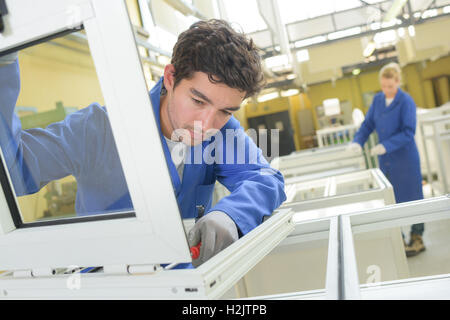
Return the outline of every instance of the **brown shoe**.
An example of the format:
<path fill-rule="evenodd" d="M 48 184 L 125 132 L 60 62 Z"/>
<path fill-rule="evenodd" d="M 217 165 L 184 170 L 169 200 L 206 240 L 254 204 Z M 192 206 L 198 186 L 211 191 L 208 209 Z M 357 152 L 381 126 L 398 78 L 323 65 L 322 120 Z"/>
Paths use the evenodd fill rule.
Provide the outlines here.
<path fill-rule="evenodd" d="M 409 243 L 405 248 L 406 256 L 409 257 L 415 256 L 426 249 L 423 242 L 422 236 L 415 234 L 411 234 L 410 242 Z"/>

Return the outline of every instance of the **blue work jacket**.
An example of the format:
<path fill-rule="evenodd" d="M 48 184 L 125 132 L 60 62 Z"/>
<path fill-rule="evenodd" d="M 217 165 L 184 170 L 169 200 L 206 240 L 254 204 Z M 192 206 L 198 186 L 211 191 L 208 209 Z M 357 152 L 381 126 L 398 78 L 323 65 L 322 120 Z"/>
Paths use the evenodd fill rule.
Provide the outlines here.
<path fill-rule="evenodd" d="M 62 121 L 50 125 L 44 129 L 39 128 L 22 131 L 20 121 L 14 113 L 14 108 L 20 91 L 19 66 L 17 61 L 13 64 L 0 67 L 0 113 L 1 117 L 0 142 L 17 196 L 37 192 L 50 181 L 72 175 L 77 179 L 76 215 L 87 215 L 127 210 L 132 210 L 132 203 L 113 137 L 107 114 L 107 109 L 96 103 L 69 115 Z M 213 211 L 222 211 L 229 215 L 236 224 L 241 235 L 245 234 L 261 223 L 264 217 L 271 214 L 286 198 L 284 191 L 284 179 L 280 172 L 271 168 L 262 155 L 261 151 L 245 133 L 237 120 L 233 116 L 220 131 L 225 139 L 220 140 L 213 138 L 202 143 L 197 147 L 191 147 L 187 155 L 195 157 L 195 148 L 205 149 L 221 143 L 225 146 L 221 155 L 225 159 L 227 152 L 236 152 L 239 138 L 245 143 L 246 157 L 244 163 L 222 161 L 207 162 L 202 158 L 201 163 L 197 164 L 193 161 L 185 165 L 182 182 L 181 182 L 161 130 L 160 119 L 160 95 L 162 84 L 162 79 L 150 90 L 150 96 L 172 182 L 182 218 L 193 218 L 197 216 L 196 206 L 203 205 L 206 213 Z M 212 195 L 216 179 L 232 193 L 223 198 L 212 208 Z M 248 153 L 257 154 L 257 161 L 249 161 Z M 226 134 L 226 129 L 233 129 L 236 134 L 231 136 Z M 226 143 L 226 139 L 234 139 L 236 143 Z M 155 190 L 159 183 L 155 180 Z"/>
<path fill-rule="evenodd" d="M 353 140 L 363 146 L 366 141 L 373 130 L 376 130 L 380 142 L 385 148 L 387 152 L 383 155 L 379 156 L 379 164 L 382 171 L 391 183 L 394 189 L 395 197 L 397 203 L 423 199 L 422 182 L 419 154 L 414 138 L 416 127 L 416 106 L 411 96 L 399 88 L 394 100 L 386 108 L 385 95 L 381 92 L 375 95 L 373 101 L 361 126 Z"/>

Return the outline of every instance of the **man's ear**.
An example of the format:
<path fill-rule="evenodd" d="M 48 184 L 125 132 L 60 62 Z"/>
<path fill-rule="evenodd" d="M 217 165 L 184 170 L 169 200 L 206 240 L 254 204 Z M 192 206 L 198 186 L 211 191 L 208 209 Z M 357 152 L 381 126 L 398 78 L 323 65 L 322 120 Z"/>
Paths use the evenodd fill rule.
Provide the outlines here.
<path fill-rule="evenodd" d="M 174 72 L 175 74 L 175 69 L 173 65 L 171 64 L 169 64 L 165 66 L 164 71 L 164 85 L 167 90 L 173 90 L 174 85 L 175 81 Z"/>

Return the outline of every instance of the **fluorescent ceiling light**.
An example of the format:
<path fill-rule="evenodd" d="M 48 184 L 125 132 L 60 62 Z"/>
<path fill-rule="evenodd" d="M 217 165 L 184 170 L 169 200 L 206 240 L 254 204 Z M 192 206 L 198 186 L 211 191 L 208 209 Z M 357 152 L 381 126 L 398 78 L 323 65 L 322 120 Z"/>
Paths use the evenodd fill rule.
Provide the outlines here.
<path fill-rule="evenodd" d="M 381 28 L 381 23 L 379 22 L 375 22 L 370 24 L 370 29 L 373 30 L 377 30 Z"/>
<path fill-rule="evenodd" d="M 296 57 L 298 62 L 302 62 L 310 60 L 309 59 L 309 53 L 307 49 L 303 49 L 296 52 Z"/>
<path fill-rule="evenodd" d="M 279 98 L 279 93 L 277 92 L 273 92 L 269 93 L 259 96 L 257 99 L 258 102 L 263 102 L 274 99 Z"/>
<path fill-rule="evenodd" d="M 436 9 L 429 9 L 431 10 L 426 10 L 422 15 L 421 17 L 424 19 L 431 17 L 437 16 L 438 13 Z"/>
<path fill-rule="evenodd" d="M 352 74 L 355 75 L 355 76 L 360 74 L 361 70 L 358 68 L 356 68 L 352 70 Z"/>
<path fill-rule="evenodd" d="M 367 57 L 371 56 L 374 51 L 376 47 L 375 43 L 374 41 L 370 41 L 367 45 L 363 52 L 363 54 L 366 58 Z"/>
<path fill-rule="evenodd" d="M 388 44 L 395 43 L 397 39 L 397 35 L 395 30 L 387 30 L 389 31 L 385 31 L 377 33 L 376 33 L 374 37 L 374 41 L 377 47 L 379 47 Z"/>
<path fill-rule="evenodd" d="M 295 74 L 289 74 L 289 76 L 288 74 L 286 78 L 289 80 L 292 80 L 297 78 L 297 75 Z"/>
<path fill-rule="evenodd" d="M 362 33 L 361 32 L 361 28 L 359 27 L 354 27 L 356 28 L 351 28 L 344 30 L 331 33 L 328 34 L 328 39 L 331 40 L 332 40 L 345 37 L 354 35 Z"/>
<path fill-rule="evenodd" d="M 415 27 L 411 25 L 408 27 L 408 32 L 411 37 L 414 37 L 415 35 Z"/>
<path fill-rule="evenodd" d="M 283 91 L 281 92 L 281 96 L 283 97 L 287 97 L 295 95 L 298 95 L 300 91 L 298 90 L 300 89 L 288 89 L 290 90 Z"/>
<path fill-rule="evenodd" d="M 395 25 L 397 22 L 396 20 L 398 19 L 393 19 L 391 20 L 386 22 L 382 22 L 381 27 L 384 28 L 388 28 Z"/>
<path fill-rule="evenodd" d="M 302 40 L 297 41 L 293 44 L 296 48 L 305 47 L 310 45 L 319 43 L 327 41 L 325 36 L 317 36 L 315 37 L 309 38 Z"/>
<path fill-rule="evenodd" d="M 398 36 L 402 38 L 405 36 L 405 30 L 404 28 L 400 28 L 398 29 L 397 30 Z"/>
<path fill-rule="evenodd" d="M 450 6 L 445 6 L 443 9 L 443 13 L 445 14 L 450 13 Z"/>

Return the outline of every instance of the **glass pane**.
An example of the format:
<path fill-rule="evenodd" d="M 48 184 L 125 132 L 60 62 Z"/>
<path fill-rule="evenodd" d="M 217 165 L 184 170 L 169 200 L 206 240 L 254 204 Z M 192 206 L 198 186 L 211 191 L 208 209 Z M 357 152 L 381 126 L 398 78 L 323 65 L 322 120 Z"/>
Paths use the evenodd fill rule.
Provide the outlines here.
<path fill-rule="evenodd" d="M 96 72 L 84 32 L 80 31 L 24 49 L 18 53 L 18 61 L 5 65 L 6 58 L 0 68 L 0 115 L 3 125 L 0 134 L 0 143 L 18 200 L 20 214 L 23 223 L 27 223 L 82 216 L 133 211 L 133 207 L 116 147 Z"/>
<path fill-rule="evenodd" d="M 246 274 L 222 299 L 257 297 L 271 295 L 303 292 L 305 291 L 324 290 L 326 282 L 327 261 L 328 255 L 328 240 L 329 236 L 328 232 L 324 232 L 321 236 L 317 236 L 314 240 L 300 237 L 296 238 L 295 231 L 289 236 L 267 255 Z"/>
<path fill-rule="evenodd" d="M 341 195 L 374 190 L 381 188 L 378 183 L 370 171 L 366 171 L 363 173 L 358 173 L 342 175 L 336 176 L 336 195 Z"/>
<path fill-rule="evenodd" d="M 450 238 L 450 219 L 442 220 L 390 228 L 354 234 L 354 241 L 360 284 L 364 285 L 380 282 L 444 274 L 450 273 L 450 249 L 448 245 Z"/>
<path fill-rule="evenodd" d="M 323 198 L 328 198 L 333 197 L 338 199 L 341 195 L 355 194 L 363 192 L 372 191 L 376 192 L 381 189 L 373 174 L 370 170 L 344 174 L 321 179 L 309 180 L 301 182 L 296 182 L 297 178 L 290 178 L 285 181 L 287 198 L 286 203 L 302 201 Z M 380 194 L 381 199 L 383 199 L 384 194 Z M 357 200 L 355 197 L 355 203 Z"/>
<path fill-rule="evenodd" d="M 336 199 L 336 201 L 324 203 L 318 202 L 314 203 L 315 208 L 306 210 L 302 210 L 295 213 L 293 217 L 294 221 L 307 221 L 320 218 L 333 217 L 343 214 L 353 213 L 361 211 L 369 210 L 377 208 L 385 207 L 385 201 L 380 193 L 380 197 L 376 199 L 361 201 L 356 200 L 349 203 L 342 202 Z M 303 204 L 309 206 L 307 207 L 312 207 L 307 201 L 303 201 L 299 203 L 298 209 L 296 206 L 296 212 Z"/>
<path fill-rule="evenodd" d="M 422 125 L 423 128 L 425 147 L 420 142 L 420 150 L 423 161 L 425 165 L 422 171 L 427 174 L 427 178 L 431 183 L 432 190 L 435 196 L 442 195 L 450 192 L 450 115 L 436 115 L 436 120 Z"/>
<path fill-rule="evenodd" d="M 295 202 L 316 199 L 326 197 L 326 188 L 328 183 L 328 179 L 321 179 L 317 180 L 306 181 L 301 183 L 291 184 L 286 185 L 287 202 Z"/>

